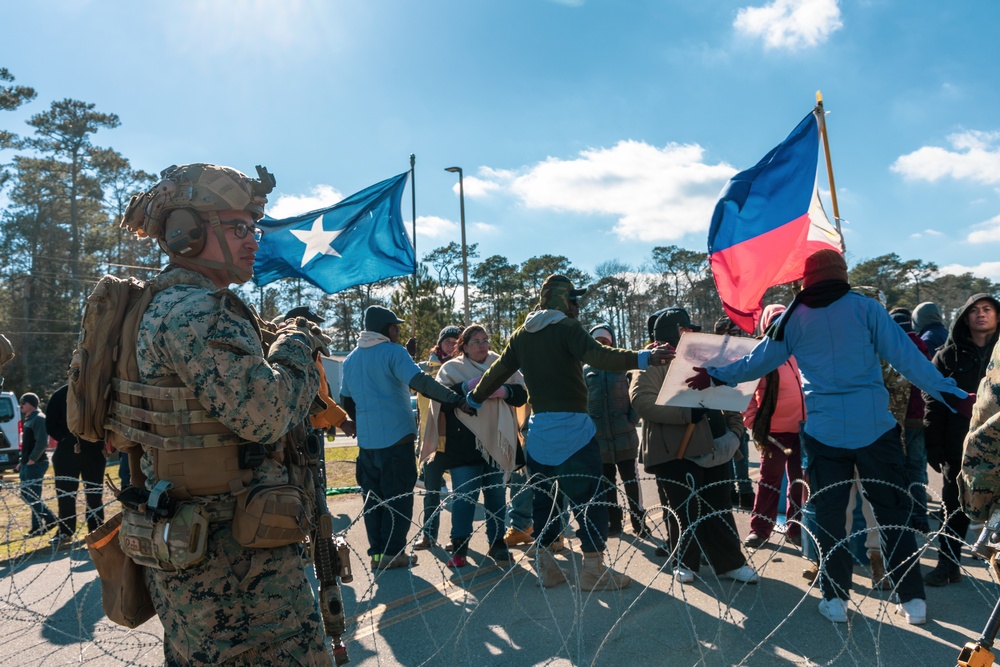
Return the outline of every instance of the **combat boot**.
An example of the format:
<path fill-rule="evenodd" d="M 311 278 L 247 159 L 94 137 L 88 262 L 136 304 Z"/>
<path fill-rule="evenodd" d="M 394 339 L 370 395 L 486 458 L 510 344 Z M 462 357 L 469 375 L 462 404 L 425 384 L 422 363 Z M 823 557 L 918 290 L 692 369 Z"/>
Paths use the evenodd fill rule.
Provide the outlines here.
<path fill-rule="evenodd" d="M 954 583 L 959 583 L 962 579 L 962 575 L 959 566 L 952 561 L 941 557 L 934 569 L 924 576 L 924 583 L 929 586 L 938 587 L 942 587 Z"/>
<path fill-rule="evenodd" d="M 538 580 L 535 585 L 545 588 L 551 588 L 560 584 L 566 582 L 566 577 L 560 568 L 551 551 L 547 549 L 538 549 L 536 552 L 536 565 L 538 573 Z"/>
<path fill-rule="evenodd" d="M 584 552 L 582 569 L 579 578 L 579 586 L 581 590 L 588 591 L 620 590 L 629 586 L 632 581 L 627 575 L 616 573 L 603 563 L 603 552 Z"/>

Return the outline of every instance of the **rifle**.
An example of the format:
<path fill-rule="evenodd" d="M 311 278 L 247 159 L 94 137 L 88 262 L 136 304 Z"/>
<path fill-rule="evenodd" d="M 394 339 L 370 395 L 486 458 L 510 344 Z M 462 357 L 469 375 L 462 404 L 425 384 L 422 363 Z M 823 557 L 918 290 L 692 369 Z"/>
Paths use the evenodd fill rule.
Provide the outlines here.
<path fill-rule="evenodd" d="M 331 637 L 334 660 L 338 666 L 349 663 L 349 658 L 342 636 L 346 631 L 346 618 L 338 578 L 345 583 L 350 583 L 353 579 L 349 558 L 349 550 L 346 540 L 341 536 L 334 536 L 332 518 L 326 502 L 326 474 L 323 459 L 324 447 L 321 432 L 312 430 L 306 438 L 306 456 L 315 487 L 315 507 L 316 515 L 310 541 L 312 545 L 315 573 L 320 585 L 319 593 L 321 612 L 327 636 Z"/>

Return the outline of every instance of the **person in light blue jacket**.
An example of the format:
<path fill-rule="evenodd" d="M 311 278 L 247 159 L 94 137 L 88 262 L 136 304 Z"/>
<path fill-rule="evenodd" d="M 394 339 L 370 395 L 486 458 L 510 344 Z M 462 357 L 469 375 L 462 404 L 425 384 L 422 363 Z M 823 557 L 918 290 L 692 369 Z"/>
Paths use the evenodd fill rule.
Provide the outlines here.
<path fill-rule="evenodd" d="M 795 298 L 774 328 L 748 355 L 725 366 L 700 368 L 687 382 L 692 389 L 705 389 L 711 384 L 735 384 L 760 377 L 778 367 L 794 354 L 802 375 L 807 416 L 802 437 L 804 465 L 812 481 L 822 561 L 820 614 L 834 622 L 845 622 L 851 584 L 851 558 L 845 539 L 844 515 L 856 467 L 883 533 L 886 553 L 890 556 L 890 574 L 900 601 L 896 611 L 912 624 L 926 623 L 925 595 L 913 533 L 894 527 L 907 525 L 909 507 L 898 425 L 889 410 L 889 395 L 884 385 L 879 358 L 883 358 L 911 382 L 943 402 L 945 394 L 965 400 L 967 396 L 951 378 L 944 378 L 913 344 L 877 301 L 850 290 L 844 256 L 832 250 L 822 250 L 807 258 L 802 291 Z"/>

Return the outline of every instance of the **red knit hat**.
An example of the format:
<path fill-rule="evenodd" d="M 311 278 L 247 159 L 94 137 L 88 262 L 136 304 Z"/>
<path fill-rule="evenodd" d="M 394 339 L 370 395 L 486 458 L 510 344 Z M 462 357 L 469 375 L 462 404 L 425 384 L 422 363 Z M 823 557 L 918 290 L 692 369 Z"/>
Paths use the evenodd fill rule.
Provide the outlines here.
<path fill-rule="evenodd" d="M 821 282 L 835 280 L 849 282 L 846 262 L 842 254 L 832 249 L 825 249 L 816 252 L 806 259 L 803 280 L 803 289 Z"/>

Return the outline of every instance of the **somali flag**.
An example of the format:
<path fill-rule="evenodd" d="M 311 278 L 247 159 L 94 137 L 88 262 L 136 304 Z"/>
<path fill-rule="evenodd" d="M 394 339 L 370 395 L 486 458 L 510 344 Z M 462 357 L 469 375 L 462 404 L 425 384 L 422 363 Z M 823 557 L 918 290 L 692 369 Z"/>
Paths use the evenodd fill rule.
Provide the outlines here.
<path fill-rule="evenodd" d="M 830 248 L 842 253 L 842 238 L 825 215 L 817 190 L 819 131 L 817 119 L 811 111 L 783 142 L 773 149 L 753 167 L 734 176 L 723 189 L 712 218 L 708 242 L 709 259 L 717 289 L 726 312 L 735 323 L 748 333 L 754 332 L 761 315 L 763 295 L 768 288 L 801 279 L 806 258 L 818 250 Z"/>
<path fill-rule="evenodd" d="M 348 197 L 331 207 L 280 220 L 265 217 L 257 224 L 264 232 L 254 267 L 254 284 L 262 286 L 284 277 L 302 278 L 330 295 L 357 285 L 371 283 L 386 278 L 408 275 L 415 271 L 416 261 L 414 248 L 404 228 L 401 212 L 401 199 L 409 171 L 366 188 Z"/>

